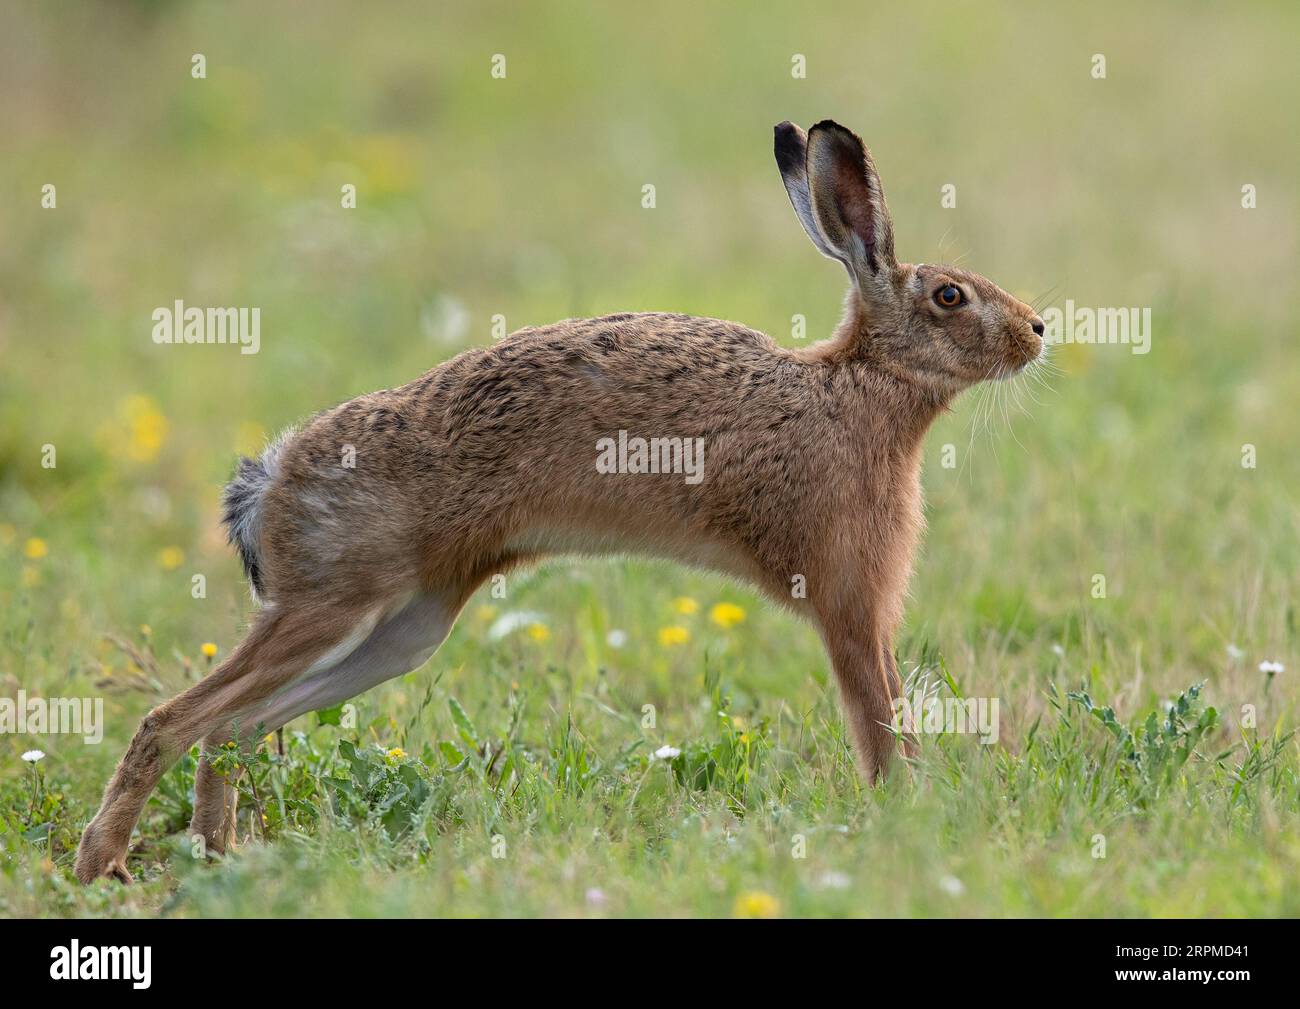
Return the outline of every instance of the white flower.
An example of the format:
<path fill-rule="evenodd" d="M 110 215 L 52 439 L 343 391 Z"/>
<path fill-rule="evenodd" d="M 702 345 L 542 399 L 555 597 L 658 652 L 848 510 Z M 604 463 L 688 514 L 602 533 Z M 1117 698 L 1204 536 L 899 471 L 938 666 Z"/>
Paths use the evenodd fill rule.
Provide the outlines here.
<path fill-rule="evenodd" d="M 533 611 L 509 611 L 497 618 L 489 628 L 487 632 L 488 641 L 499 641 L 519 630 L 535 624 L 545 624 L 545 618 L 543 614 Z"/>
<path fill-rule="evenodd" d="M 670 760 L 680 756 L 681 749 L 665 745 L 655 751 L 653 755 L 655 759 Z"/>
<path fill-rule="evenodd" d="M 607 898 L 603 890 L 598 887 L 591 887 L 586 890 L 585 898 L 587 905 L 598 907 L 607 904 Z"/>
<path fill-rule="evenodd" d="M 1230 643 L 1226 647 L 1226 651 L 1229 657 L 1234 660 L 1239 660 L 1246 654 L 1237 645 Z"/>
<path fill-rule="evenodd" d="M 44 758 L 46 754 L 42 750 L 34 749 L 24 752 L 21 756 L 22 760 L 33 764 Z"/>
<path fill-rule="evenodd" d="M 613 629 L 608 632 L 606 639 L 608 645 L 613 648 L 618 649 L 624 647 L 629 637 L 625 631 L 618 629 Z"/>
<path fill-rule="evenodd" d="M 1052 652 L 1058 657 L 1063 657 L 1065 653 L 1064 648 L 1058 643 L 1054 643 L 1051 647 Z"/>
<path fill-rule="evenodd" d="M 1259 664 L 1259 671 L 1268 674 L 1276 674 L 1284 672 L 1285 668 L 1281 662 L 1266 660 Z"/>
<path fill-rule="evenodd" d="M 840 890 L 847 889 L 851 883 L 850 877 L 846 874 L 842 872 L 834 870 L 828 870 L 820 875 L 817 881 L 817 885 L 821 888 L 826 889 L 833 889 Z"/>
<path fill-rule="evenodd" d="M 965 891 L 965 886 L 960 880 L 953 876 L 949 875 L 944 875 L 938 881 L 938 885 L 943 892 L 954 897 L 961 896 Z"/>
<path fill-rule="evenodd" d="M 421 310 L 419 321 L 424 334 L 431 342 L 446 345 L 459 345 L 465 338 L 470 326 L 471 316 L 464 303 L 454 297 L 443 295 L 437 297 Z"/>

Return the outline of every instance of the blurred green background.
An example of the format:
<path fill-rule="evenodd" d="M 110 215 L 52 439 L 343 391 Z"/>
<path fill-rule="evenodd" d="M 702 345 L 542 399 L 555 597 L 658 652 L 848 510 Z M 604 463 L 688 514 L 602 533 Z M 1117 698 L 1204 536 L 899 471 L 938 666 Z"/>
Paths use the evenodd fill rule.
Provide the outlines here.
<path fill-rule="evenodd" d="M 1297 7 L 1293 4 L 973 4 L 219 3 L 6 3 L 0 47 L 0 693 L 107 694 L 108 739 L 98 748 L 47 736 L 38 766 L 18 761 L 32 738 L 0 740 L 0 778 L 11 797 L 0 904 L 14 913 L 259 913 L 310 908 L 341 913 L 913 914 L 1296 913 L 1280 881 L 1295 873 L 1296 747 L 1286 741 L 1253 798 L 1228 797 L 1241 766 L 1207 759 L 1243 741 L 1241 705 L 1256 706 L 1261 734 L 1281 738 L 1294 722 L 1300 527 L 1296 409 Z M 1002 386 L 964 396 L 927 439 L 928 529 L 899 655 L 911 666 L 941 657 L 963 692 L 1003 698 L 1001 754 L 942 750 L 941 790 L 923 770 L 868 795 L 853 777 L 815 632 L 721 578 L 639 561 L 550 565 L 512 581 L 507 600 L 480 598 L 429 667 L 364 697 L 358 741 L 411 748 L 454 733 L 447 696 L 489 723 L 524 694 L 517 737 L 556 760 L 556 733 L 581 726 L 600 788 L 537 809 L 468 783 L 419 851 L 386 841 L 344 854 L 322 825 L 305 829 L 339 877 L 333 906 L 274 844 L 230 868 L 187 876 L 160 854 L 145 886 L 89 898 L 67 881 L 70 847 L 140 715 L 203 669 L 202 642 L 230 649 L 248 612 L 247 594 L 218 524 L 218 496 L 236 455 L 318 408 L 409 379 L 506 328 L 615 311 L 668 310 L 740 320 L 790 345 L 793 315 L 818 339 L 839 320 L 844 271 L 815 253 L 793 216 L 771 157 L 772 124 L 833 118 L 855 129 L 873 150 L 894 217 L 900 259 L 961 262 L 1029 301 L 1152 308 L 1151 353 L 1115 346 L 1057 346 L 1052 386 Z M 1040 782 L 1016 805 L 1007 767 L 1033 768 L 1029 728 L 1054 712 L 1046 692 L 1086 684 L 1127 719 L 1202 679 L 1222 721 L 1195 778 L 1134 822 L 1122 797 L 1100 812 L 1082 787 Z M 739 725 L 762 723 L 771 758 L 743 796 L 698 796 L 616 756 L 712 739 L 717 675 Z M 151 312 L 174 302 L 261 308 L 261 351 L 153 344 Z M 1089 859 L 1087 840 L 1105 821 L 1133 832 L 1127 858 Z M 791 863 L 785 838 L 795 829 L 828 832 L 814 859 Z M 483 847 L 495 832 L 525 839 L 529 857 L 493 861 Z M 331 754 L 339 729 L 302 719 L 311 753 Z M 184 826 L 180 807 L 145 817 L 146 838 Z M 107 641 L 108 633 L 150 650 L 156 670 Z M 614 848 L 573 854 L 590 826 Z M 654 731 L 639 724 L 645 702 L 660 712 Z M 357 209 L 340 207 L 342 185 L 356 185 Z M 207 577 L 206 599 L 191 598 L 193 574 Z M 55 802 L 28 796 L 36 774 Z M 488 633 L 513 613 L 518 633 Z"/>

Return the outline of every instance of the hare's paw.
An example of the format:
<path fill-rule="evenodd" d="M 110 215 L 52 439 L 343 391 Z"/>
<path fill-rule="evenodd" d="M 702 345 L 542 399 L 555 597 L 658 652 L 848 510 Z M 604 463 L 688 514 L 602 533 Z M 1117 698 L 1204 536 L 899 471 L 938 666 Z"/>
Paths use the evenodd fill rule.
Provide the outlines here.
<path fill-rule="evenodd" d="M 126 867 L 127 845 L 107 838 L 93 820 L 82 835 L 73 872 L 81 883 L 88 884 L 100 877 L 112 878 L 123 884 L 133 883 L 133 878 Z"/>

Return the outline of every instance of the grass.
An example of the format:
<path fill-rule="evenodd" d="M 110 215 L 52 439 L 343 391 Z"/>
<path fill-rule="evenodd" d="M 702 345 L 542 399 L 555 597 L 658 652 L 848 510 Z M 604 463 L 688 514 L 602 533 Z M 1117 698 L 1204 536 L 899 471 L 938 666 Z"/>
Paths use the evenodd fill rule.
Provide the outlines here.
<path fill-rule="evenodd" d="M 1173 4 L 1046 13 L 1030 5 L 872 8 L 836 3 L 806 14 L 687 5 L 655 15 L 575 4 L 558 14 L 477 4 L 435 14 L 410 4 L 357 20 L 345 4 L 317 3 L 307 20 L 258 5 L 17 5 L 0 45 L 0 121 L 11 153 L 0 166 L 0 696 L 104 697 L 105 738 L 0 735 L 0 913 L 8 915 L 1120 915 L 1296 915 L 1300 762 L 1296 743 L 1300 460 L 1295 451 L 1296 87 L 1289 50 L 1298 14 L 1282 4 L 1225 14 Z M 1059 346 L 1052 388 L 998 386 L 966 395 L 926 440 L 927 533 L 897 654 L 912 676 L 1000 704 L 999 742 L 929 734 L 917 761 L 874 790 L 857 778 L 817 635 L 741 586 L 701 572 L 637 560 L 546 564 L 474 599 L 445 647 L 423 668 L 352 701 L 354 709 L 304 717 L 256 754 L 240 754 L 244 845 L 220 864 L 195 858 L 185 836 L 194 758 L 171 771 L 142 818 L 132 862 L 139 886 L 77 886 L 70 867 L 79 832 L 140 717 L 231 649 L 247 617 L 247 594 L 217 524 L 218 495 L 236 454 L 317 408 L 408 378 L 507 327 L 615 310 L 668 309 L 740 319 L 789 344 L 796 313 L 815 338 L 837 320 L 842 276 L 809 248 L 790 212 L 768 151 L 772 123 L 831 116 L 857 128 L 876 153 L 906 259 L 961 259 L 1021 296 L 1153 309 L 1152 348 Z M 153 345 L 149 313 L 176 300 L 262 307 L 262 352 Z M 343 182 L 358 185 L 358 210 L 338 207 Z M 191 53 L 207 54 L 208 78 L 189 77 Z M 793 52 L 808 56 L 808 79 L 790 79 Z M 57 184 L 57 210 L 39 208 L 43 184 Z M 958 208 L 940 208 L 939 187 L 957 185 Z M 505 81 L 487 73 L 496 52 L 509 57 Z M 1094 52 L 1108 59 L 1105 81 L 1088 76 Z M 1240 207 L 1245 183 L 1258 187 L 1258 208 Z M 657 185 L 657 208 L 641 208 L 643 184 Z"/>

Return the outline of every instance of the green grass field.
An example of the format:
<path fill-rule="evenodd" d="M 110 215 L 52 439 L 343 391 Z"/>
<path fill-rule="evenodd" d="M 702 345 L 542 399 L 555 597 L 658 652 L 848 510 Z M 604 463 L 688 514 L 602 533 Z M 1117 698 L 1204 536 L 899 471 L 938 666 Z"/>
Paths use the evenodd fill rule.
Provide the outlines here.
<path fill-rule="evenodd" d="M 217 4 L 213 2 L 8 4 L 0 45 L 0 696 L 104 698 L 103 742 L 67 735 L 0 735 L 0 913 L 9 916 L 535 916 L 1288 916 L 1300 913 L 1300 705 L 1297 255 L 1296 6 L 954 4 L 670 5 L 526 4 Z M 147 808 L 131 853 L 137 884 L 79 886 L 70 872 L 79 834 L 139 719 L 234 647 L 251 607 L 218 521 L 218 497 L 237 454 L 312 411 L 410 378 L 506 328 L 621 310 L 673 310 L 740 320 L 793 346 L 796 314 L 815 340 L 837 322 L 845 278 L 801 234 L 771 158 L 772 124 L 832 117 L 857 130 L 874 150 L 905 260 L 959 262 L 1043 304 L 1151 307 L 1151 347 L 1056 346 L 1054 378 L 968 392 L 926 440 L 927 529 L 898 650 L 901 667 L 949 694 L 1000 700 L 999 742 L 927 734 L 919 758 L 873 790 L 858 778 L 817 634 L 743 586 L 697 571 L 641 560 L 556 562 L 509 578 L 503 599 L 483 590 L 430 663 L 333 711 L 300 719 L 241 765 L 241 849 L 218 864 L 195 858 L 187 839 L 194 757 L 173 768 Z M 152 310 L 175 302 L 261 307 L 261 351 L 152 343 Z"/>

